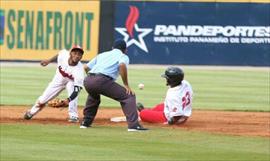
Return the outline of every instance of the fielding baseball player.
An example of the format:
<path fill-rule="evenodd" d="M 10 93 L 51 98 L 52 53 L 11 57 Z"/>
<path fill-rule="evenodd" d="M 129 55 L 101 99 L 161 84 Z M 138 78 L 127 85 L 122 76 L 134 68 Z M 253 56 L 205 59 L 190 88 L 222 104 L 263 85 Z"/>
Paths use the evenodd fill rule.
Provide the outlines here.
<path fill-rule="evenodd" d="M 169 67 L 162 76 L 162 77 L 166 78 L 167 82 L 167 84 L 170 88 L 168 89 L 164 103 L 156 105 L 154 108 L 150 109 L 144 109 L 143 105 L 141 103 L 137 103 L 137 107 L 140 113 L 139 115 L 140 115 L 141 120 L 145 122 L 156 123 L 178 124 L 184 123 L 191 115 L 192 111 L 192 99 L 193 93 L 192 88 L 188 81 L 184 80 L 184 74 L 183 70 L 177 67 Z"/>
<path fill-rule="evenodd" d="M 38 99 L 32 108 L 25 113 L 24 119 L 29 120 L 40 111 L 46 104 L 46 103 L 56 97 L 60 92 L 66 88 L 69 96 L 67 99 L 62 100 L 64 106 L 68 105 L 69 111 L 69 122 L 79 122 L 77 107 L 78 101 L 78 95 L 83 86 L 84 74 L 84 70 L 83 65 L 80 61 L 82 58 L 84 52 L 82 48 L 78 45 L 74 45 L 70 51 L 65 50 L 61 50 L 58 54 L 50 59 L 41 61 L 41 66 L 47 66 L 48 64 L 57 60 L 57 66 L 56 73 L 53 79 L 48 86 L 42 95 Z"/>

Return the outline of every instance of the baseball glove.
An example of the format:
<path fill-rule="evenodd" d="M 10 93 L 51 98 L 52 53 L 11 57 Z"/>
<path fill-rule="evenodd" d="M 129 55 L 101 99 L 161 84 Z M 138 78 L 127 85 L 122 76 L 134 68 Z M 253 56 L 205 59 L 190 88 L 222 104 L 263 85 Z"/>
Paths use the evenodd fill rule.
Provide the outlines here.
<path fill-rule="evenodd" d="M 69 104 L 65 103 L 65 101 L 58 98 L 56 98 L 48 102 L 48 106 L 51 107 L 55 108 L 68 107 L 68 105 Z"/>

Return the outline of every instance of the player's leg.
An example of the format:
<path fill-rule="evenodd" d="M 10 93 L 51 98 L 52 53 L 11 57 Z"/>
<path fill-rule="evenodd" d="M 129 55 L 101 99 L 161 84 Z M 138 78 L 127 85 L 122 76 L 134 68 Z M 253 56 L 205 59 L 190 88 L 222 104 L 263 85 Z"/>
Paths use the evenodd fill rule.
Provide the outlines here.
<path fill-rule="evenodd" d="M 81 124 L 81 128 L 85 128 L 90 127 L 95 118 L 96 115 L 99 107 L 100 101 L 100 95 L 91 93 L 92 94 L 88 94 L 88 95 L 83 113 L 84 115 L 83 120 Z"/>
<path fill-rule="evenodd" d="M 78 95 L 76 98 L 69 102 L 68 113 L 69 111 L 69 122 L 79 122 L 78 111 Z M 67 83 L 66 88 L 69 96 L 73 93 L 74 89 L 74 82 L 71 81 Z"/>
<path fill-rule="evenodd" d="M 155 123 L 163 123 L 167 121 L 163 113 L 164 109 L 164 103 L 157 104 L 157 105 L 150 109 L 148 109 L 144 108 L 142 104 L 141 103 L 137 103 L 137 108 L 140 114 L 139 115 L 142 121 L 146 122 Z M 143 107 L 138 107 L 141 106 Z"/>
<path fill-rule="evenodd" d="M 142 121 L 152 123 L 162 123 L 167 122 L 167 120 L 165 116 L 164 115 L 163 111 L 157 111 L 150 109 L 145 109 L 141 111 L 139 115 Z"/>
<path fill-rule="evenodd" d="M 152 108 L 151 109 L 151 110 L 156 111 L 164 111 L 164 103 L 159 103 L 161 104 L 158 104 Z M 144 105 L 141 103 L 139 101 L 136 105 L 138 111 L 140 112 L 145 109 Z"/>
<path fill-rule="evenodd" d="M 130 95 L 126 94 L 126 89 L 112 80 L 110 80 L 107 78 L 108 80 L 103 83 L 101 94 L 102 94 L 115 100 L 119 102 L 120 102 L 124 114 L 125 114 L 128 125 L 128 130 L 138 127 L 141 128 L 138 130 L 142 130 L 146 129 L 144 128 L 139 124 L 138 119 L 138 115 L 136 105 L 136 96 L 131 94 Z"/>
<path fill-rule="evenodd" d="M 85 128 L 90 127 L 95 118 L 96 115 L 99 107 L 100 101 L 100 94 L 98 93 L 98 89 L 101 85 L 99 81 L 94 78 L 96 77 L 87 76 L 84 81 L 84 86 L 88 94 L 88 95 L 83 112 L 84 115 L 83 120 L 81 123 L 80 129 L 81 128 Z"/>
<path fill-rule="evenodd" d="M 163 113 L 164 109 L 164 103 L 159 103 L 161 104 L 158 104 L 154 107 L 151 109 L 154 111 L 162 111 Z"/>
<path fill-rule="evenodd" d="M 56 83 L 52 81 L 53 82 L 50 82 L 48 86 L 43 93 L 38 99 L 36 102 L 29 111 L 27 111 L 24 117 L 26 119 L 30 119 L 45 107 L 46 103 L 57 96 L 65 87 L 63 84 Z"/>

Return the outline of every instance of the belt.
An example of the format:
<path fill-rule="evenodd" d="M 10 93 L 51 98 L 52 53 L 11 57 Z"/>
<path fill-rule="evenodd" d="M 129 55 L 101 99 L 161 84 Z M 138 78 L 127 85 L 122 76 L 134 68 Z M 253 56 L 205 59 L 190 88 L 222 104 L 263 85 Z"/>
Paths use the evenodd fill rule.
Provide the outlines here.
<path fill-rule="evenodd" d="M 100 73 L 88 73 L 89 76 L 101 76 L 109 78 L 109 79 L 113 79 L 113 78 L 107 75 Z"/>

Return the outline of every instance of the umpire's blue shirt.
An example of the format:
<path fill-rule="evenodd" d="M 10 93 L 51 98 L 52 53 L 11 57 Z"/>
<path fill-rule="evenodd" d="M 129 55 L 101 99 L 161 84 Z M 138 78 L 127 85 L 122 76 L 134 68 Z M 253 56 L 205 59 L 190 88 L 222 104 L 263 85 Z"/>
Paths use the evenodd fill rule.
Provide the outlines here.
<path fill-rule="evenodd" d="M 105 52 L 99 54 L 88 63 L 87 64 L 87 65 L 90 69 L 89 73 L 101 73 L 105 75 L 109 76 L 115 80 L 116 80 L 119 74 L 119 64 L 123 63 L 126 64 L 127 67 L 129 63 L 129 57 L 125 54 L 123 54 L 121 50 L 117 49 L 113 49 L 113 50 Z"/>

